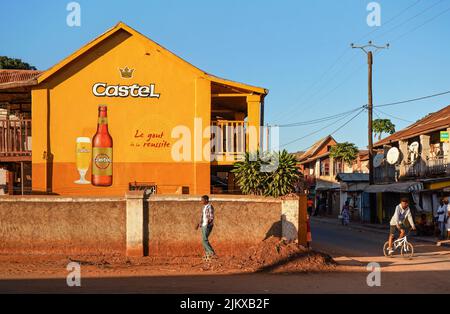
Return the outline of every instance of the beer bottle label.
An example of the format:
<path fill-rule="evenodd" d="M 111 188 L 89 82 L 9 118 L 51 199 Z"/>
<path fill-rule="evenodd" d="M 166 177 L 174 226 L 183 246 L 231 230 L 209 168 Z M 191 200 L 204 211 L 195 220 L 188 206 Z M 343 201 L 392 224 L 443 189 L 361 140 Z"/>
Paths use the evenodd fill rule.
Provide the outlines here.
<path fill-rule="evenodd" d="M 106 117 L 99 117 L 98 119 L 98 123 L 99 125 L 103 125 L 108 124 L 108 118 Z"/>
<path fill-rule="evenodd" d="M 92 150 L 93 155 L 92 172 L 93 175 L 107 176 L 111 176 L 112 174 L 112 149 L 111 147 L 107 148 L 103 147 L 94 147 Z"/>

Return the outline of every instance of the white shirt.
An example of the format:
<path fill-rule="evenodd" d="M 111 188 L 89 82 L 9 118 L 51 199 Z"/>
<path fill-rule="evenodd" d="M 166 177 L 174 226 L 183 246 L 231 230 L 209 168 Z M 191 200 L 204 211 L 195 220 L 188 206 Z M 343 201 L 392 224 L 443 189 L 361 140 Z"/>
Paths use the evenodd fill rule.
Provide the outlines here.
<path fill-rule="evenodd" d="M 406 218 L 409 222 L 411 227 L 414 228 L 415 228 L 415 226 L 413 218 L 409 207 L 408 207 L 405 209 L 403 209 L 401 205 L 397 205 L 394 214 L 391 219 L 390 224 L 392 226 L 394 226 L 406 220 Z M 403 216 L 403 220 L 400 219 L 400 215 Z"/>
<path fill-rule="evenodd" d="M 448 209 L 448 205 L 445 204 L 439 207 L 437 212 L 441 212 L 438 216 L 438 222 L 443 222 L 445 221 L 445 217 L 447 214 Z"/>
<path fill-rule="evenodd" d="M 211 210 L 211 204 L 209 203 L 207 204 L 203 207 L 202 214 L 202 226 L 207 226 L 208 224 L 208 220 L 207 211 L 210 210 Z"/>

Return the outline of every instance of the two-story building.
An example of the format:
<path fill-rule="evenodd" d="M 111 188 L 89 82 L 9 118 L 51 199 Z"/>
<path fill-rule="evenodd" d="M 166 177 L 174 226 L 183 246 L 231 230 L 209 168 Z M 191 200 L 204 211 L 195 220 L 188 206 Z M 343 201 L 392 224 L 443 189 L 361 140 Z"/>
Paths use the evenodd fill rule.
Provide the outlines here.
<path fill-rule="evenodd" d="M 246 151 L 256 151 L 260 144 L 260 127 L 264 122 L 264 98 L 269 93 L 267 89 L 224 79 L 202 71 L 123 23 L 121 22 L 45 72 L 0 70 L 0 136 L 0 166 L 7 171 L 7 193 L 49 193 L 63 195 L 123 195 L 127 190 L 144 189 L 153 193 L 185 193 L 198 194 L 236 190 L 230 170 Z M 99 125 L 107 122 L 112 141 L 111 153 L 95 157 L 93 138 Z M 112 184 L 101 187 L 90 182 L 93 165 L 103 175 L 112 176 Z M 107 119 L 98 115 L 98 105 L 107 106 Z"/>
<path fill-rule="evenodd" d="M 410 196 L 413 210 L 417 213 L 426 213 L 430 221 L 433 213 L 439 205 L 439 198 L 447 195 L 450 191 L 450 145 L 448 141 L 448 133 L 450 129 L 450 105 L 438 111 L 432 113 L 403 129 L 375 143 L 374 148 L 378 151 L 380 163 L 374 169 L 374 178 L 375 184 L 367 188 L 365 192 L 376 193 L 377 209 L 372 215 L 379 222 L 388 222 L 401 196 Z M 398 157 L 390 163 L 386 160 L 387 154 L 391 149 L 399 151 Z"/>
<path fill-rule="evenodd" d="M 355 176 L 343 176 L 339 177 L 338 174 L 347 173 L 368 173 L 368 151 L 361 150 L 352 165 L 347 164 L 341 160 L 330 157 L 330 149 L 337 144 L 336 140 L 330 135 L 313 144 L 307 151 L 297 156 L 299 170 L 302 175 L 303 182 L 303 186 L 307 194 L 314 199 L 315 207 L 325 207 L 328 214 L 337 215 L 347 199 L 354 205 L 360 204 L 360 193 L 362 193 L 361 184 L 354 185 L 352 180 L 356 178 Z M 369 180 L 364 176 L 359 176 L 357 182 Z M 357 216 L 361 208 L 356 208 Z"/>

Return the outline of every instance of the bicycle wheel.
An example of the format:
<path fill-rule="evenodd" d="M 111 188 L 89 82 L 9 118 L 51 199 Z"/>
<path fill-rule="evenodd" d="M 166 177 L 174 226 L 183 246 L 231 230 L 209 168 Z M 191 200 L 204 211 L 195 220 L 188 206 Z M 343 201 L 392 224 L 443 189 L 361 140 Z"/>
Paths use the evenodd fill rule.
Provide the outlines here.
<path fill-rule="evenodd" d="M 412 244 L 408 242 L 408 243 L 402 246 L 401 251 L 401 255 L 406 258 L 412 258 L 414 253 L 414 248 Z"/>
<path fill-rule="evenodd" d="M 389 256 L 390 256 L 388 253 L 389 242 L 387 240 L 384 244 L 383 248 L 383 252 L 384 256 L 388 257 Z"/>

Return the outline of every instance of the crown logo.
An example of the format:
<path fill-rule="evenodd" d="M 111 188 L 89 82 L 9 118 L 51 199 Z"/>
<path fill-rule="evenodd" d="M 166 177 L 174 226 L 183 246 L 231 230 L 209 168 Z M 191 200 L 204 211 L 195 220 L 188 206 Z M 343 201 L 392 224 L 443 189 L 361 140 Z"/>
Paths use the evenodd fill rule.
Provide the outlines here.
<path fill-rule="evenodd" d="M 120 72 L 122 78 L 132 78 L 134 70 L 135 69 L 130 69 L 127 67 L 126 67 L 123 69 L 119 68 Z"/>

